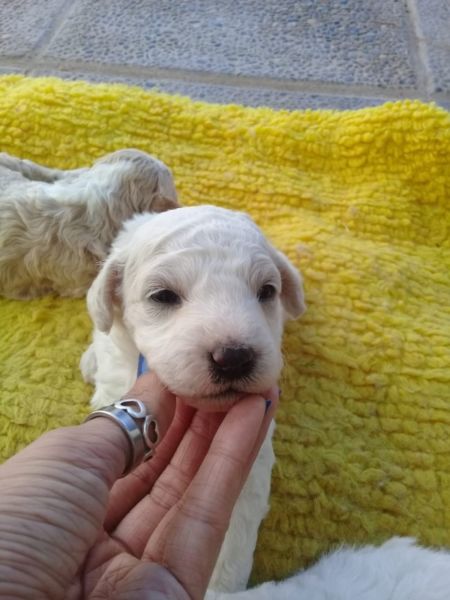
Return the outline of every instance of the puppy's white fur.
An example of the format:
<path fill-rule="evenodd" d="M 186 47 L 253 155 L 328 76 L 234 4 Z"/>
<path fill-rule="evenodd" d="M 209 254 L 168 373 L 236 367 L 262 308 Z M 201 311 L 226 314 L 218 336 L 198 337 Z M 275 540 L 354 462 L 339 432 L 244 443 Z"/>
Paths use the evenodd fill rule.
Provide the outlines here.
<path fill-rule="evenodd" d="M 269 582 L 248 591 L 231 594 L 209 591 L 206 596 L 206 600 L 448 600 L 450 596 L 450 555 L 448 551 L 427 549 L 417 546 L 412 538 L 393 538 L 379 547 L 369 546 L 358 548 L 343 548 L 323 558 L 310 568 L 282 582 Z"/>
<path fill-rule="evenodd" d="M 304 308 L 301 278 L 286 257 L 271 246 L 248 216 L 212 206 L 192 207 L 154 215 L 140 215 L 128 222 L 114 244 L 111 252 L 88 294 L 88 308 L 96 327 L 93 343 L 82 358 L 81 367 L 85 378 L 97 387 L 92 401 L 95 407 L 110 404 L 127 391 L 135 379 L 139 352 L 143 354 L 151 368 L 171 391 L 194 406 L 207 410 L 225 410 L 244 392 L 263 393 L 278 380 L 282 364 L 280 347 L 284 318 L 298 316 Z M 251 568 L 258 527 L 268 508 L 271 470 L 274 460 L 271 442 L 273 427 L 267 437 L 233 513 L 231 523 L 211 583 L 213 589 L 225 591 L 245 589 Z M 252 347 L 256 360 L 250 376 L 230 382 L 216 381 L 211 372 L 211 355 L 216 349 L 227 345 Z M 164 305 L 154 300 L 154 295 L 169 288 L 181 298 L 177 305 Z M 264 301 L 257 294 L 268 283 L 276 289 L 274 297 Z"/>
<path fill-rule="evenodd" d="M 106 258 L 111 245 L 124 221 L 134 214 L 150 210 L 157 212 L 178 206 L 176 192 L 170 171 L 163 163 L 141 151 L 129 149 L 112 153 L 95 162 L 92 167 L 66 171 L 47 168 L 0 152 L 0 294 L 14 298 L 28 298 L 53 293 L 63 296 L 83 296 L 99 270 L 98 264 Z"/>

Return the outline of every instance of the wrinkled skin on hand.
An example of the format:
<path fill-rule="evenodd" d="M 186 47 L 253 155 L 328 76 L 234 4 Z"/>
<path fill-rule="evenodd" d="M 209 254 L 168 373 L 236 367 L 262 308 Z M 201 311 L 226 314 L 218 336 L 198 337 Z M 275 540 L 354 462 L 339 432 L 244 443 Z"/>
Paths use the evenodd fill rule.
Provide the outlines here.
<path fill-rule="evenodd" d="M 0 597 L 40 598 L 141 600 L 146 598 L 179 600 L 203 598 L 227 528 L 233 507 L 264 438 L 277 405 L 277 390 L 271 390 L 267 395 L 273 402 L 268 412 L 262 396 L 247 396 L 232 407 L 228 413 L 203 413 L 187 406 L 164 389 L 152 373 L 140 378 L 127 396 L 141 399 L 157 419 L 162 440 L 153 459 L 120 480 L 129 452 L 126 436 L 113 422 L 100 418 L 76 427 L 60 429 L 47 433 L 0 467 Z"/>

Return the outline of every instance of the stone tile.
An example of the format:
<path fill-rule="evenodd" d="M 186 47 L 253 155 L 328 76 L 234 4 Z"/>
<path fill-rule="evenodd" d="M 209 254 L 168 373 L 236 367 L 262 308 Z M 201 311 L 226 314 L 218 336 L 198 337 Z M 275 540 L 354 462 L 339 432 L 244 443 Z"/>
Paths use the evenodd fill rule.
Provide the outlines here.
<path fill-rule="evenodd" d="M 420 21 L 421 28 L 426 42 L 429 65 L 431 69 L 433 78 L 434 91 L 438 92 L 443 91 L 450 91 L 450 4 L 448 0 L 416 0 Z"/>
<path fill-rule="evenodd" d="M 416 0 L 417 9 L 420 19 L 420 23 L 422 31 L 427 39 L 437 44 L 450 46 L 450 4 L 445 0 Z"/>
<path fill-rule="evenodd" d="M 0 66 L 0 75 L 6 75 L 17 74 L 21 74 L 22 71 L 18 68 L 10 67 L 4 67 Z"/>
<path fill-rule="evenodd" d="M 68 60 L 158 67 L 168 69 L 185 69 L 227 74 L 328 82 L 367 84 L 381 86 L 411 87 L 417 82 L 409 57 L 404 3 L 397 0 L 378 2 L 371 0 L 263 0 L 226 0 L 191 0 L 187 3 L 170 0 L 136 0 L 128 3 L 121 0 L 97 1 L 79 0 L 66 23 L 47 51 L 49 56 Z"/>
<path fill-rule="evenodd" d="M 311 108 L 316 109 L 354 109 L 381 104 L 388 100 L 373 98 L 364 98 L 313 94 L 297 92 L 286 92 L 274 90 L 254 88 L 239 88 L 228 86 L 197 84 L 190 84 L 182 82 L 157 81 L 154 86 L 163 91 L 185 95 L 195 99 L 224 104 L 241 104 L 254 107 L 265 106 L 277 109 L 298 110 Z"/>
<path fill-rule="evenodd" d="M 268 89 L 190 83 L 182 81 L 155 79 L 140 79 L 131 77 L 104 75 L 98 73 L 68 72 L 46 69 L 39 69 L 32 71 L 31 76 L 54 76 L 72 80 L 83 80 L 96 83 L 103 82 L 137 86 L 147 89 L 156 89 L 168 93 L 188 96 L 196 100 L 224 104 L 238 104 L 255 107 L 264 106 L 277 109 L 297 110 L 308 109 L 354 109 L 378 105 L 388 101 L 388 98 L 380 98 L 328 95 L 299 92 L 286 92 Z"/>
<path fill-rule="evenodd" d="M 48 33 L 54 20 L 58 15 L 65 4 L 65 0 L 10 0 L 1 2 L 0 12 L 0 56 L 17 57 L 22 56 L 32 51 L 38 46 Z"/>
<path fill-rule="evenodd" d="M 436 103 L 444 108 L 448 111 L 450 112 L 450 99 L 448 100 L 435 100 Z"/>
<path fill-rule="evenodd" d="M 442 91 L 450 92 L 450 49 L 435 47 L 430 48 L 429 55 L 429 62 L 433 77 L 433 89 L 436 93 Z M 449 27 L 450 29 L 450 22 Z"/>

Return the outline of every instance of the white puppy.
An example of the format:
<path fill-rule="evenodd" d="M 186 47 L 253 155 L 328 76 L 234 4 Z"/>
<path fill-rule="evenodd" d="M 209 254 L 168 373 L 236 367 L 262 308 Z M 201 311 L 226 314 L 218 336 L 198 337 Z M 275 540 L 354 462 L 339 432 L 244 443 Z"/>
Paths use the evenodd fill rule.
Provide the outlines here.
<path fill-rule="evenodd" d="M 158 212 L 178 206 L 176 192 L 170 171 L 163 163 L 141 151 L 128 149 L 115 152 L 95 162 L 92 167 L 65 171 L 47 168 L 0 152 L 0 294 L 12 298 L 30 298 L 52 293 L 64 296 L 82 296 L 87 290 L 98 271 L 100 261 L 104 260 L 122 224 L 134 214 L 150 210 Z"/>
<path fill-rule="evenodd" d="M 448 600 L 450 596 L 450 555 L 448 551 L 427 549 L 416 546 L 412 538 L 393 538 L 379 547 L 369 546 L 358 548 L 343 548 L 323 558 L 309 569 L 281 582 L 269 582 L 250 590 L 233 594 L 208 592 L 206 600 Z"/>
<path fill-rule="evenodd" d="M 229 407 L 242 392 L 263 393 L 278 380 L 282 364 L 280 345 L 285 316 L 296 317 L 305 309 L 300 276 L 283 254 L 273 248 L 247 215 L 211 206 L 193 208 L 184 208 L 156 215 L 140 215 L 129 221 L 114 243 L 110 254 L 88 293 L 88 308 L 96 327 L 93 344 L 82 357 L 81 367 L 85 378 L 97 386 L 92 402 L 94 407 L 111 404 L 130 388 L 135 379 L 139 352 L 145 357 L 150 367 L 173 393 L 187 399 L 191 405 L 206 410 L 223 410 Z M 245 588 L 251 568 L 258 527 L 267 510 L 271 470 L 274 458 L 271 443 L 271 429 L 233 513 L 231 523 L 211 583 L 213 589 L 233 592 Z"/>

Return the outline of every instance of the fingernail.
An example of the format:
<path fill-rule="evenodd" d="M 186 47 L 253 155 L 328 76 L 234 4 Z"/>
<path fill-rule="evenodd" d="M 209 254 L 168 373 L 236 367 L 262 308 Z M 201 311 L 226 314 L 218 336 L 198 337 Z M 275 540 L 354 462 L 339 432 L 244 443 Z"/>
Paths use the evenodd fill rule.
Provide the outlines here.
<path fill-rule="evenodd" d="M 270 408 L 272 404 L 272 401 L 267 399 L 265 401 L 265 414 L 267 414 L 267 413 Z"/>

